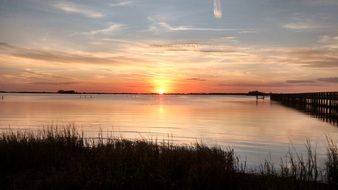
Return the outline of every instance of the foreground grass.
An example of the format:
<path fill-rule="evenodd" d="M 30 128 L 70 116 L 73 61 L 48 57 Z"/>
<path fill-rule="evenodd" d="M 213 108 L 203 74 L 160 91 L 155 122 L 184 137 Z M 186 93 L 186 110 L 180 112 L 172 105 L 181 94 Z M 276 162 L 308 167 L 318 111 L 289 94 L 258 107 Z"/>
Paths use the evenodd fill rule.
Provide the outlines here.
<path fill-rule="evenodd" d="M 338 165 L 337 146 L 331 141 L 326 169 L 328 174 L 327 183 L 317 182 L 318 172 L 315 155 L 311 154 L 305 161 L 301 158 L 292 156 L 280 166 L 281 172 L 276 172 L 272 164 L 268 162 L 263 163 L 260 173 L 249 173 L 234 155 L 233 149 L 225 151 L 216 147 L 211 148 L 197 144 L 193 146 L 176 146 L 169 144 L 143 140 L 133 141 L 116 138 L 85 139 L 72 128 L 61 129 L 51 128 L 36 133 L 22 132 L 3 132 L 0 137 L 0 189 L 291 189 L 333 189 L 337 188 Z"/>

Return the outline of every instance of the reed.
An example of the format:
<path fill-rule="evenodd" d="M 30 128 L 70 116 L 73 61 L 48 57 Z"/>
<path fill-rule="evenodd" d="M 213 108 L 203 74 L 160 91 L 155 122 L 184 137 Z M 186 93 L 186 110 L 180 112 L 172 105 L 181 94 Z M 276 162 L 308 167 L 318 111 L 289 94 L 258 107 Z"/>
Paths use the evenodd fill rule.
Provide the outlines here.
<path fill-rule="evenodd" d="M 287 157 L 285 160 L 281 159 L 280 170 L 280 175 L 284 177 L 291 177 L 298 180 L 305 181 L 318 181 L 319 174 L 321 173 L 318 168 L 317 161 L 317 155 L 315 150 L 313 150 L 311 143 L 309 139 L 307 139 L 305 144 L 307 152 L 306 157 L 297 153 L 298 152 L 289 150 Z M 323 179 L 323 176 L 321 175 L 321 179 Z"/>
<path fill-rule="evenodd" d="M 333 184 L 338 185 L 338 147 L 336 143 L 331 139 L 327 138 L 328 146 L 328 152 L 326 164 L 327 179 L 329 183 Z"/>
<path fill-rule="evenodd" d="M 246 163 L 239 160 L 231 148 L 224 150 L 218 147 L 208 147 L 197 143 L 193 145 L 177 146 L 164 141 L 160 143 L 148 140 L 130 140 L 113 137 L 103 138 L 102 132 L 98 138 L 85 138 L 83 134 L 76 131 L 74 127 L 64 128 L 51 127 L 40 131 L 29 131 L 21 132 L 8 130 L 1 133 L 0 138 L 0 189 L 154 189 L 222 189 L 226 188 L 233 189 L 334 189 L 337 185 L 337 146 L 331 141 L 327 163 L 328 183 L 324 183 L 318 180 L 318 173 L 316 157 L 308 140 L 308 158 L 304 159 L 298 155 L 289 154 L 289 159 L 281 163 L 281 171 L 277 171 L 268 159 L 262 165 L 260 172 L 249 172 L 246 168 Z"/>

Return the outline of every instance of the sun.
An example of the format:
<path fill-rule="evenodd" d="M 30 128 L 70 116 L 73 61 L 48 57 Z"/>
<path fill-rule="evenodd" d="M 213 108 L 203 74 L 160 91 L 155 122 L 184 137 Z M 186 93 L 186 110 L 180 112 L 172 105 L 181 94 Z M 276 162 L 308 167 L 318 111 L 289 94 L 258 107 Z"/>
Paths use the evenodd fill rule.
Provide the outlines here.
<path fill-rule="evenodd" d="M 160 78 L 156 78 L 152 80 L 153 90 L 153 92 L 158 93 L 156 94 L 162 95 L 167 93 L 171 91 L 172 91 L 171 85 L 172 87 L 171 80 L 167 78 L 158 77 Z"/>
<path fill-rule="evenodd" d="M 158 94 L 162 95 L 166 92 L 162 89 L 159 89 L 158 92 Z"/>

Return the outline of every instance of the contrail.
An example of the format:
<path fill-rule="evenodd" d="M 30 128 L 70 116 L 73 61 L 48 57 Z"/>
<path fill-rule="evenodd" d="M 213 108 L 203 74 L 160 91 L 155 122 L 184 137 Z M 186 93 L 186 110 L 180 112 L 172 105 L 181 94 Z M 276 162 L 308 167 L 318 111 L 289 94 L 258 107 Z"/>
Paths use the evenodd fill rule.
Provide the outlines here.
<path fill-rule="evenodd" d="M 220 0 L 214 0 L 214 16 L 217 18 L 221 18 L 222 17 L 222 13 L 221 2 Z"/>

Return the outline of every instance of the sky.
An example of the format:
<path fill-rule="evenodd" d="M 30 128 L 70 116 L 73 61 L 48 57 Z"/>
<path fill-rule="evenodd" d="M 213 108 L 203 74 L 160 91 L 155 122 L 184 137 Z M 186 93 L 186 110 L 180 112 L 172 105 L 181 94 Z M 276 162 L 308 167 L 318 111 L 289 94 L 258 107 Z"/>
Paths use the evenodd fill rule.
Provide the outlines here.
<path fill-rule="evenodd" d="M 85 92 L 148 92 L 163 93 L 220 92 L 245 92 L 256 90 L 267 92 L 295 92 L 338 91 L 338 0 L 73 0 L 69 1 L 29 0 L 0 0 L 0 91 L 56 91 L 61 89 Z"/>

